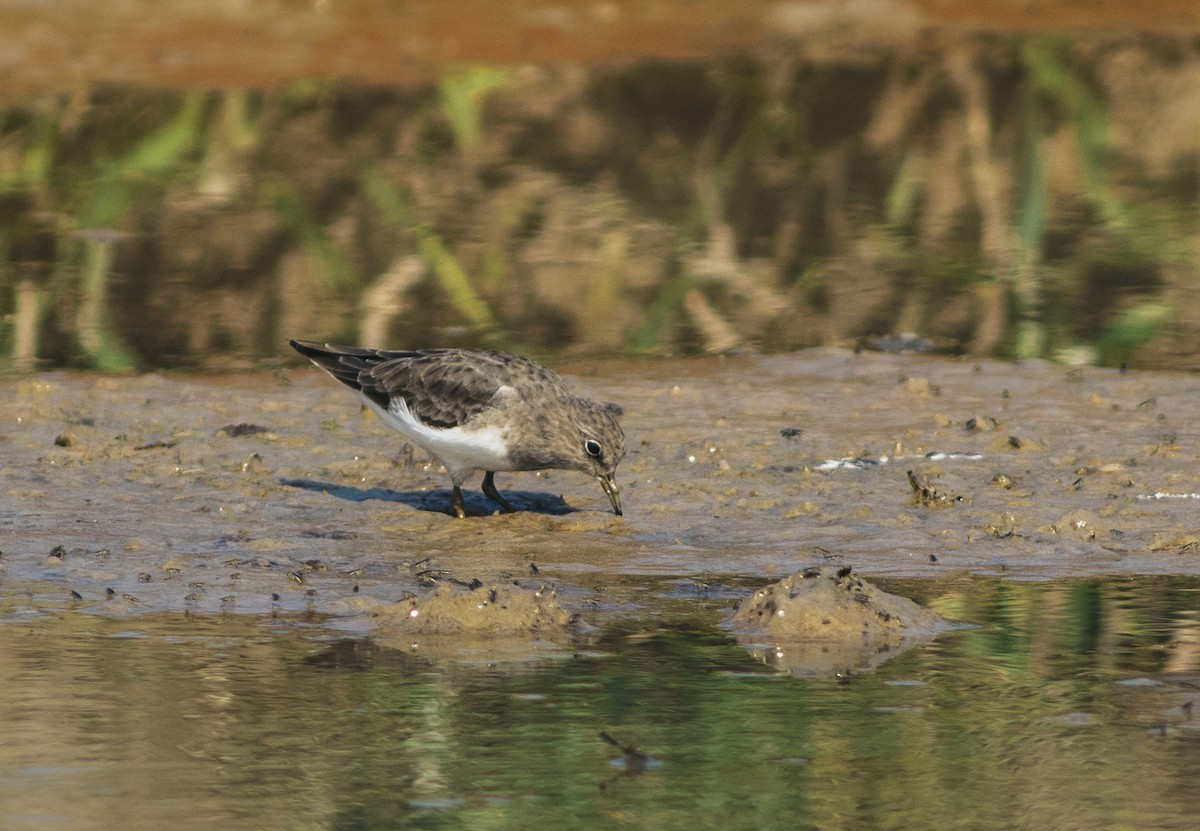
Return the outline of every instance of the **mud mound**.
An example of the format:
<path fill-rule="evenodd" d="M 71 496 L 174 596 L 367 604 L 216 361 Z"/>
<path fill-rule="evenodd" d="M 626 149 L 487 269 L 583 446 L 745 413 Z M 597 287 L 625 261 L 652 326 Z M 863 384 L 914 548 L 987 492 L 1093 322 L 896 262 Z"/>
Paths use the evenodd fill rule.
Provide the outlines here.
<path fill-rule="evenodd" d="M 727 623 L 742 644 L 764 660 L 796 675 L 821 676 L 873 668 L 906 648 L 930 638 L 950 625 L 931 611 L 910 600 L 885 592 L 852 573 L 848 567 L 815 567 L 798 572 L 755 592 L 741 604 Z"/>
<path fill-rule="evenodd" d="M 543 635 L 567 633 L 576 617 L 559 604 L 554 589 L 527 589 L 512 585 L 479 586 L 475 589 L 444 584 L 430 593 L 379 608 L 372 613 L 379 632 L 391 635 L 466 635 L 482 637 L 527 633 Z"/>

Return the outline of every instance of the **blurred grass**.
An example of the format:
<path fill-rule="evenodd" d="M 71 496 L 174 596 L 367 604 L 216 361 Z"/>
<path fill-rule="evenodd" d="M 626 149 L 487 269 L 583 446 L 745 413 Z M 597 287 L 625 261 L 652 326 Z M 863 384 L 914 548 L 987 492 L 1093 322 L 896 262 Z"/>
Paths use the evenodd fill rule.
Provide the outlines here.
<path fill-rule="evenodd" d="M 1095 342 L 1097 364 L 1117 366 L 1133 360 L 1138 349 L 1153 341 L 1162 331 L 1171 314 L 1170 309 L 1161 301 L 1148 301 L 1124 310 L 1113 323 L 1101 332 Z"/>
<path fill-rule="evenodd" d="M 1020 359 L 1044 356 L 1047 349 L 1047 336 L 1042 305 L 1046 303 L 1046 280 L 1051 271 L 1045 268 L 1042 261 L 1048 211 L 1049 190 L 1044 147 L 1046 129 L 1041 96 L 1034 87 L 1022 91 L 1019 110 L 1020 142 L 1017 158 L 1015 187 L 1017 193 L 1016 222 L 1017 260 L 1015 264 L 1016 275 L 1012 300 L 1015 325 L 1013 356 Z M 1041 53 L 1027 54 L 1026 60 L 1041 59 Z"/>
<path fill-rule="evenodd" d="M 281 182 L 269 183 L 266 189 L 266 198 L 285 226 L 295 233 L 303 246 L 321 266 L 321 271 L 334 291 L 343 296 L 352 296 L 359 287 L 360 282 L 352 266 L 332 239 L 324 225 L 310 217 L 307 207 L 290 186 Z"/>
<path fill-rule="evenodd" d="M 81 271 L 81 288 L 82 300 L 78 318 L 78 337 L 89 358 L 92 368 L 104 372 L 130 371 L 137 366 L 136 358 L 111 329 L 108 320 L 107 288 L 113 265 L 115 240 L 106 234 L 87 235 L 83 242 L 85 249 L 83 265 Z"/>
<path fill-rule="evenodd" d="M 632 354 L 647 354 L 652 352 L 662 344 L 669 326 L 682 307 L 684 299 L 691 286 L 691 278 L 678 260 L 671 264 L 667 279 L 647 306 L 639 324 L 632 329 L 626 341 L 625 349 Z"/>
<path fill-rule="evenodd" d="M 480 143 L 482 136 L 482 111 L 487 95 L 494 90 L 500 88 L 509 80 L 510 70 L 492 66 L 472 65 L 453 68 L 444 74 L 438 84 L 437 92 L 439 101 L 453 130 L 458 145 L 468 152 L 473 151 Z"/>
<path fill-rule="evenodd" d="M 1111 228 L 1129 227 L 1127 207 L 1110 186 L 1107 173 L 1108 151 L 1108 114 L 1104 103 L 1094 90 L 1074 70 L 1062 44 L 1047 44 L 1043 39 L 1037 38 L 1025 43 L 1022 52 L 1023 65 L 1028 72 L 1034 87 L 1062 106 L 1073 123 L 1078 150 L 1077 159 L 1080 165 L 1085 192 L 1103 223 Z"/>
<path fill-rule="evenodd" d="M 329 81 L 298 82 L 277 93 L 144 91 L 114 88 L 0 104 L 0 197 L 13 197 L 23 214 L 0 222 L 0 313 L 15 308 L 16 274 L 36 275 L 40 337 L 56 344 L 40 354 L 101 367 L 131 366 L 136 357 L 112 322 L 146 320 L 139 310 L 113 316 L 111 303 L 163 303 L 156 271 L 175 245 L 198 245 L 228 216 L 248 223 L 239 272 L 174 271 L 169 279 L 242 284 L 269 293 L 275 268 L 287 251 L 304 251 L 347 308 L 406 250 L 422 257 L 431 279 L 402 290 L 439 292 L 455 319 L 430 322 L 421 332 L 465 326 L 470 337 L 492 343 L 521 342 L 530 328 L 542 327 L 542 342 L 640 353 L 694 347 L 698 338 L 684 300 L 689 294 L 743 342 L 805 342 L 807 329 L 864 337 L 909 320 L 967 339 L 990 298 L 1004 332 L 993 341 L 1014 357 L 1091 353 L 1104 364 L 1129 360 L 1170 332 L 1179 283 L 1195 272 L 1198 164 L 1189 187 L 1139 200 L 1127 160 L 1113 158 L 1110 92 L 1071 41 L 1035 34 L 968 54 L 971 78 L 985 93 L 990 145 L 976 140 L 1009 176 L 1002 190 L 1008 237 L 998 258 L 979 249 L 977 205 L 968 197 L 956 214 L 937 214 L 938 191 L 970 180 L 962 153 L 938 153 L 962 139 L 962 106 L 935 83 L 938 52 L 915 59 L 920 70 L 896 75 L 913 93 L 883 113 L 867 70 L 830 68 L 814 75 L 804 56 L 716 62 L 705 72 L 653 73 L 653 67 L 572 75 L 573 95 L 544 103 L 550 72 L 533 84 L 512 69 L 473 65 L 452 67 L 424 91 L 405 93 L 353 90 Z M 809 324 L 804 315 L 828 316 L 846 309 L 873 332 Z M 58 240 L 31 270 L 25 240 L 47 228 Z M 891 145 L 866 147 L 858 132 L 889 118 Z M 830 298 L 883 281 L 892 293 L 863 294 L 863 309 Z M 943 316 L 960 297 L 973 297 L 975 322 Z M 512 219 L 531 203 L 539 206 L 535 224 Z M 520 116 L 487 104 L 498 91 Z M 862 98 L 840 94 L 838 71 Z M 573 287 L 561 285 L 567 262 L 577 269 Z M 199 242 L 167 236 L 193 228 Z M 633 90 L 627 78 L 651 79 L 647 88 Z M 753 299 L 781 300 L 782 313 Z"/>
<path fill-rule="evenodd" d="M 159 189 L 166 185 L 185 162 L 194 158 L 201 149 L 205 133 L 205 119 L 208 110 L 206 93 L 193 92 L 184 95 L 179 112 L 163 126 L 138 142 L 128 154 L 116 158 L 99 160 L 90 178 L 83 183 L 82 206 L 75 215 L 77 226 L 82 229 L 117 229 L 138 200 L 143 197 L 142 189 Z"/>
<path fill-rule="evenodd" d="M 407 230 L 416 238 L 418 252 L 428 265 L 440 286 L 454 307 L 484 339 L 495 341 L 502 337 L 502 329 L 496 316 L 472 284 L 464 269 L 439 235 L 419 221 L 410 196 L 392 185 L 385 173 L 377 166 L 367 165 L 359 170 L 359 183 L 363 192 L 391 223 Z"/>

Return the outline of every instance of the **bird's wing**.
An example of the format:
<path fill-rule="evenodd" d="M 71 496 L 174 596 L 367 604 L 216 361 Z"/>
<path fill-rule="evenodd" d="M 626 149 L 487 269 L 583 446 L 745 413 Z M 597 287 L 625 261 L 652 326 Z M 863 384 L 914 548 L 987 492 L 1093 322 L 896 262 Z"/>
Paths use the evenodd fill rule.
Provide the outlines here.
<path fill-rule="evenodd" d="M 506 373 L 500 372 L 488 353 L 454 350 L 426 350 L 410 356 L 385 359 L 359 375 L 366 395 L 403 398 L 411 411 L 426 425 L 445 428 L 459 426 L 493 405 L 498 391 L 505 387 Z"/>
<path fill-rule="evenodd" d="M 440 349 L 397 352 L 356 347 L 343 347 L 292 340 L 292 346 L 341 382 L 361 392 L 386 409 L 394 397 L 403 398 L 411 412 L 427 425 L 444 428 L 459 426 L 495 403 L 497 392 L 506 387 L 521 388 L 532 382 L 557 388 L 565 386 L 558 375 L 527 359 L 503 353 L 472 350 Z"/>

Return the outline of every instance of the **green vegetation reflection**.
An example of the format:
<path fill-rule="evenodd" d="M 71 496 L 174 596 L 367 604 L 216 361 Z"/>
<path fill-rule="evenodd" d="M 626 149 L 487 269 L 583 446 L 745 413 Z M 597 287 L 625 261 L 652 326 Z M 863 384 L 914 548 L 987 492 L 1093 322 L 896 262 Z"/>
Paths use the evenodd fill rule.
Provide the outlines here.
<path fill-rule="evenodd" d="M 305 642 L 286 632 L 234 636 L 227 625 L 193 619 L 185 633 L 176 626 L 71 615 L 34 625 L 59 629 L 54 638 L 2 639 L 0 655 L 13 704 L 0 719 L 7 735 L 22 736 L 12 719 L 35 719 L 42 727 L 40 762 L 71 769 L 92 744 L 128 747 L 120 756 L 89 757 L 90 778 L 140 781 L 145 763 L 174 770 L 176 788 L 137 800 L 194 798 L 214 818 L 237 816 L 263 828 L 383 829 L 388 828 L 841 828 L 1184 827 L 1200 806 L 1193 782 L 1200 729 L 1190 718 L 1200 659 L 1196 580 L 1156 578 L 1028 584 L 976 579 L 942 587 L 918 582 L 897 587 L 947 614 L 976 624 L 895 658 L 876 672 L 814 681 L 783 676 L 757 663 L 724 633 L 684 620 L 625 620 L 586 649 L 529 665 L 447 664 L 361 641 Z M 0 750 L 0 770 L 23 752 L 16 740 Z M 602 731 L 640 755 L 631 757 L 600 737 Z M 127 638 L 129 628 L 146 630 L 150 637 Z M 48 662 L 44 650 L 61 651 L 63 660 Z"/>

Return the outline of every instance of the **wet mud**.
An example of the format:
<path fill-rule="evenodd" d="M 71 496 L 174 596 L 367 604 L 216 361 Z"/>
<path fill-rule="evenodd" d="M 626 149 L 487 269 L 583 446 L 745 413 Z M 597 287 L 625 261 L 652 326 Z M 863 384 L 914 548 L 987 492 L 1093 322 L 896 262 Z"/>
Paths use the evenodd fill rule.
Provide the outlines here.
<path fill-rule="evenodd" d="M 64 607 L 113 617 L 147 614 L 262 615 L 408 639 L 405 614 L 440 597 L 487 616 L 489 624 L 464 626 L 456 641 L 487 639 L 504 612 L 489 593 L 515 598 L 513 624 L 540 645 L 563 623 L 601 628 L 624 616 L 688 612 L 715 625 L 752 591 L 808 567 L 850 565 L 864 578 L 954 581 L 982 575 L 1028 580 L 1121 574 L 1200 574 L 1199 475 L 1195 462 L 1200 381 L 1192 375 L 1067 368 L 1049 364 L 957 361 L 925 356 L 814 350 L 791 355 L 675 361 L 557 363 L 583 394 L 620 404 L 631 451 L 617 473 L 627 513 L 617 518 L 593 480 L 570 472 L 499 474 L 496 485 L 521 511 L 503 515 L 470 483 L 467 520 L 450 518 L 447 474 L 315 371 L 298 366 L 269 373 L 216 377 L 153 375 L 119 377 L 56 373 L 5 380 L 0 409 L 0 601 L 5 619 Z M 526 599 L 553 592 L 553 611 L 540 617 Z"/>
<path fill-rule="evenodd" d="M 741 644 L 762 661 L 797 675 L 820 676 L 843 674 L 873 667 L 911 647 L 928 641 L 952 626 L 933 612 L 907 598 L 886 592 L 855 574 L 850 566 L 808 568 L 758 590 L 742 601 L 727 623 Z"/>

